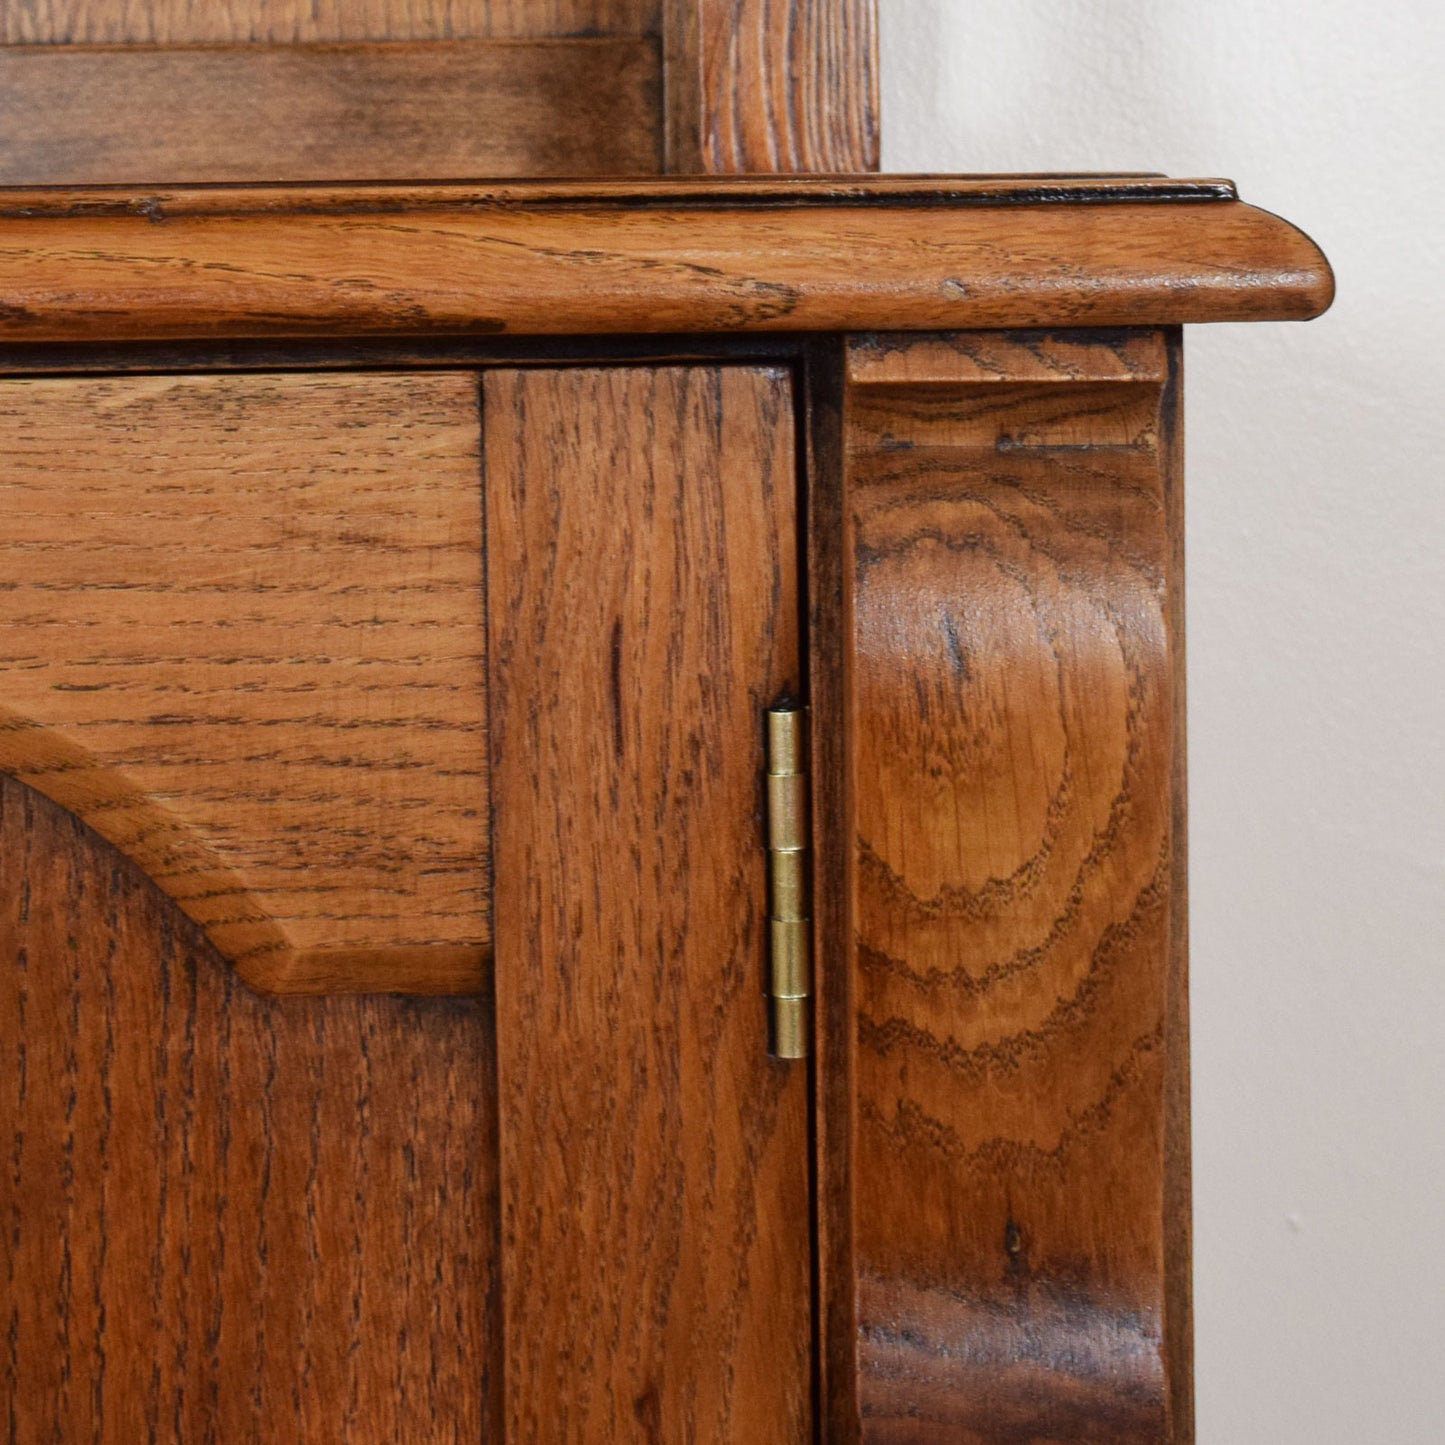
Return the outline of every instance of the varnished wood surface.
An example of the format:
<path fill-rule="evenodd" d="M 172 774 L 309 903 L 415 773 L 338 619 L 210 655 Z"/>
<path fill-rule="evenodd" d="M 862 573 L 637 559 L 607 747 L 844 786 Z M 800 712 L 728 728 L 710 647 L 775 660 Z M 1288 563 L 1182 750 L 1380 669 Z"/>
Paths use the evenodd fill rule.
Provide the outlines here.
<path fill-rule="evenodd" d="M 489 1020 L 476 1000 L 262 999 L 245 988 L 188 921 L 127 861 L 46 798 L 0 776 L 0 1114 L 5 1162 L 0 1181 L 0 1433 L 9 1445 L 332 1442 L 354 1445 L 469 1445 L 491 1438 L 496 1384 L 491 1326 L 497 1186 Z"/>
<path fill-rule="evenodd" d="M 563 41 L 205 47 L 63 46 L 0 48 L 0 184 L 249 182 L 650 173 L 661 169 L 661 79 L 659 49 L 647 39 L 580 39 Z"/>
<path fill-rule="evenodd" d="M 507 1438 L 519 1441 L 794 1445 L 811 1438 L 810 1207 L 806 1068 L 766 1056 L 762 709 L 799 682 L 795 456 L 789 375 L 780 369 L 701 367 L 494 372 L 486 376 L 489 602 L 496 859 L 496 984 L 503 1174 Z"/>
<path fill-rule="evenodd" d="M 1185 922 L 1176 845 L 1182 815 L 1175 690 L 1182 659 L 1176 598 L 1175 342 L 1157 331 L 1113 334 L 861 338 L 853 344 L 846 427 L 852 768 L 856 1134 L 852 1179 L 861 1440 L 894 1444 L 1036 1441 L 1154 1445 L 1191 1439 L 1187 1385 L 1168 1376 L 1187 1366 L 1187 1100 L 1180 1096 Z"/>
<path fill-rule="evenodd" d="M 1036 180 L 985 183 L 987 205 L 954 183 L 915 184 L 909 200 L 857 181 L 841 201 L 827 183 L 794 183 L 785 202 L 749 203 L 747 181 L 711 182 L 701 201 L 696 187 L 658 182 L 656 191 L 576 209 L 566 187 L 505 187 L 492 200 L 478 188 L 305 190 L 128 197 L 26 192 L 0 193 L 0 339 L 18 341 L 463 333 L 568 334 L 1106 325 L 1307 318 L 1327 308 L 1334 290 L 1328 264 L 1309 238 L 1276 217 L 1204 189 L 1206 198 L 1110 203 L 1096 181 L 1058 182 L 1042 194 Z"/>
<path fill-rule="evenodd" d="M 383 990 L 446 992 L 479 988 L 489 949 L 478 381 L 464 372 L 11 380 L 0 385 L 0 764 L 73 811 L 131 857 L 197 921 L 253 987 L 284 991 Z"/>
<path fill-rule="evenodd" d="M 879 168 L 876 0 L 665 0 L 670 173 L 861 172 Z"/>
<path fill-rule="evenodd" d="M 7 44 L 217 44 L 534 38 L 610 34 L 639 36 L 656 32 L 660 0 L 0 0 L 0 42 Z"/>

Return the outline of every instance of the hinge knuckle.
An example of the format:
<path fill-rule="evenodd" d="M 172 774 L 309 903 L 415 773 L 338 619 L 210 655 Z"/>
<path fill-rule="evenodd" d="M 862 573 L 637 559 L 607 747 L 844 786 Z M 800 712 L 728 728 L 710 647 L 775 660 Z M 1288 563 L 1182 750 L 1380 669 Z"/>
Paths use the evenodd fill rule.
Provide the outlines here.
<path fill-rule="evenodd" d="M 768 711 L 767 831 L 769 856 L 769 912 L 771 1048 L 775 1056 L 786 1059 L 807 1057 L 809 1049 L 809 1020 L 812 988 L 811 925 L 809 904 L 810 838 L 806 757 L 806 710 L 782 705 Z"/>
<path fill-rule="evenodd" d="M 809 946 L 809 922 L 803 919 L 786 920 L 775 918 L 770 921 L 771 943 L 771 993 L 776 998 L 803 998 L 811 994 L 811 964 Z"/>
<path fill-rule="evenodd" d="M 808 880 L 810 857 L 806 849 L 799 848 L 787 851 L 774 851 L 770 853 L 770 917 L 775 920 L 805 920 L 810 917 Z"/>
<path fill-rule="evenodd" d="M 769 818 L 769 848 L 775 852 L 787 852 L 807 849 L 806 790 L 806 776 L 801 772 L 782 774 L 770 772 L 767 779 Z"/>

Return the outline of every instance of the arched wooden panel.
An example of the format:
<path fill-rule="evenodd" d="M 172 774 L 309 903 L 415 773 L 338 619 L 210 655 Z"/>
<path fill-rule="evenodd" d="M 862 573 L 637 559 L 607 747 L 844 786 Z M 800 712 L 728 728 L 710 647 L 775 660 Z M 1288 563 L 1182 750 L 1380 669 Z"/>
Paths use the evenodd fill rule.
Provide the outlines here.
<path fill-rule="evenodd" d="M 192 923 L 125 858 L 45 797 L 0 776 L 0 1116 L 5 1162 L 0 1174 L 0 1378 L 12 1445 L 59 1441 L 332 1441 L 363 1445 L 480 1441 L 496 1404 L 494 1309 L 497 1188 L 493 1039 L 486 1000 L 265 999 L 244 988 Z"/>

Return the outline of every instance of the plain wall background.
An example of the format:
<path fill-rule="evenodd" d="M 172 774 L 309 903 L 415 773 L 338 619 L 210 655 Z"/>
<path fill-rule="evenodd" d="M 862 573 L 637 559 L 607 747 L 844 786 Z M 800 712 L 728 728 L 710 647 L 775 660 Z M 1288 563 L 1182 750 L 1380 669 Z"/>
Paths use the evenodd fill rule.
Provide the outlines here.
<path fill-rule="evenodd" d="M 1445 422 L 1445 284 L 1437 255 L 1445 229 L 1441 174 L 1445 166 L 1445 6 L 1434 0 L 1379 5 L 1341 0 L 881 0 L 885 171 L 1150 170 L 1236 179 L 1244 199 L 1281 213 L 1313 235 L 1334 263 L 1340 294 L 1331 313 L 1308 325 L 1195 327 L 1186 331 L 1188 611 L 1198 1420 L 1200 1445 L 1434 1445 L 1445 1440 L 1445 563 L 1445 491 L 1439 435 Z"/>

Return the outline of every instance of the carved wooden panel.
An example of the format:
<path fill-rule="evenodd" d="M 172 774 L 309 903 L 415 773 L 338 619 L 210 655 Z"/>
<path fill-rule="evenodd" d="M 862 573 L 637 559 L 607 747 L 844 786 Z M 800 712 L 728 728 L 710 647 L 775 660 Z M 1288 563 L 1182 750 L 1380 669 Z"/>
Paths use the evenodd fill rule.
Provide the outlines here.
<path fill-rule="evenodd" d="M 799 681 L 795 452 L 788 373 L 764 367 L 701 367 L 495 372 L 486 377 L 489 600 L 496 847 L 496 984 L 504 1193 L 502 1237 L 509 1440 L 546 1442 L 687 1441 L 702 1445 L 795 1445 L 811 1437 L 811 1259 L 806 1070 L 767 1057 L 764 839 L 761 825 L 762 709 Z"/>
<path fill-rule="evenodd" d="M 476 378 L 461 373 L 14 379 L 0 383 L 0 765 L 66 806 L 132 858 L 196 920 L 254 987 L 282 991 L 383 990 L 450 993 L 479 987 L 489 943 L 479 424 Z"/>
<path fill-rule="evenodd" d="M 260 998 L 240 983 L 199 932 L 131 863 L 44 796 L 0 775 L 0 1219 L 0 1431 L 9 1445 L 81 1442 L 271 1445 L 281 1441 L 345 1442 L 349 1445 L 469 1445 L 494 1435 L 496 1144 L 490 1018 L 479 1000 Z"/>
<path fill-rule="evenodd" d="M 866 337 L 852 344 L 846 428 L 851 675 L 856 1134 L 852 1212 L 862 1439 L 879 1442 L 1105 1441 L 1141 1445 L 1187 1438 L 1187 1261 L 1183 875 L 1174 810 L 1181 805 L 1175 345 L 1163 332 Z"/>

